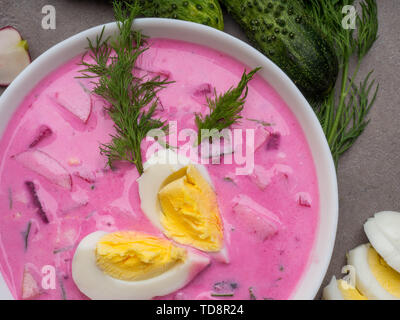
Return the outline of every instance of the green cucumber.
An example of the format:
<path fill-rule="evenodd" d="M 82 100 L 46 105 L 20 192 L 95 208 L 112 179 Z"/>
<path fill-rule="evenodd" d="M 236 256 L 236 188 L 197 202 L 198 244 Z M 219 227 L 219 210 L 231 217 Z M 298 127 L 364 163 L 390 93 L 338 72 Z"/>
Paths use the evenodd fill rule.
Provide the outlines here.
<path fill-rule="evenodd" d="M 296 0 L 220 0 L 227 10 L 239 24 L 255 47 L 281 68 L 292 80 L 307 98 L 315 100 L 320 100 L 330 92 L 335 85 L 338 73 L 338 59 L 332 46 L 324 37 L 322 33 L 309 19 L 302 5 Z"/>
<path fill-rule="evenodd" d="M 170 18 L 190 21 L 210 26 L 220 30 L 224 29 L 223 15 L 218 0 L 137 0 L 142 7 L 142 14 L 148 17 L 155 17 Z"/>

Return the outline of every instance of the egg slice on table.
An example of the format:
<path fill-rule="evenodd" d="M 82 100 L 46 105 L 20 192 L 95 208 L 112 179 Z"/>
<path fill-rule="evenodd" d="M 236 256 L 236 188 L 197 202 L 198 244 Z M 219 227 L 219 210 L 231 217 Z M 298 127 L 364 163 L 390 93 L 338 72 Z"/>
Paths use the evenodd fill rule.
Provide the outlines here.
<path fill-rule="evenodd" d="M 367 298 L 360 293 L 356 288 L 352 286 L 346 281 L 342 279 L 337 280 L 334 276 L 328 286 L 325 287 L 323 291 L 323 299 L 328 300 L 367 300 Z"/>
<path fill-rule="evenodd" d="M 356 271 L 356 287 L 366 298 L 373 300 L 400 300 L 400 274 L 390 267 L 380 255 L 375 250 L 370 244 L 365 244 L 359 246 L 348 253 L 348 263 L 354 267 Z"/>
<path fill-rule="evenodd" d="M 79 290 L 91 299 L 109 300 L 113 299 L 124 300 L 145 300 L 171 293 L 185 286 L 202 270 L 210 263 L 210 259 L 205 254 L 177 246 L 167 240 L 140 232 L 130 231 L 120 231 L 112 233 L 108 233 L 101 231 L 96 231 L 83 238 L 75 252 L 72 263 L 72 277 Z"/>
<path fill-rule="evenodd" d="M 391 211 L 378 212 L 364 224 L 364 230 L 371 244 L 379 254 L 387 263 L 387 264 L 398 272 L 400 272 L 400 213 Z"/>
<path fill-rule="evenodd" d="M 176 153 L 168 148 L 160 151 L 151 157 L 144 165 L 144 172 L 138 180 L 139 193 L 141 201 L 141 208 L 150 221 L 168 237 L 181 244 L 188 245 L 207 252 L 217 252 L 224 248 L 223 239 L 223 226 L 218 206 L 216 194 L 206 168 L 202 165 L 194 163 L 190 159 Z"/>

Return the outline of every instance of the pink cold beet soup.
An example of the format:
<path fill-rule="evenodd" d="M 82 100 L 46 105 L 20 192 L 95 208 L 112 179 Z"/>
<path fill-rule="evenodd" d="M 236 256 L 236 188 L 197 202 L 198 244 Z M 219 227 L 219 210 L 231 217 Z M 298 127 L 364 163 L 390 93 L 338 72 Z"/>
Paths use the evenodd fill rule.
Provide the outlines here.
<path fill-rule="evenodd" d="M 99 151 L 100 144 L 108 142 L 114 130 L 112 121 L 104 110 L 105 104 L 102 99 L 87 92 L 91 85 L 87 79 L 78 79 L 81 57 L 76 57 L 47 76 L 26 96 L 9 123 L 1 141 L 0 192 L 0 269 L 7 284 L 15 299 L 88 299 L 79 290 L 71 275 L 71 265 L 75 250 L 82 238 L 95 231 L 137 230 L 163 237 L 163 233 L 151 224 L 141 209 L 137 179 L 139 175 L 134 165 L 123 163 L 112 170 L 107 167 L 107 160 Z M 319 197 L 317 176 L 309 146 L 297 120 L 273 88 L 257 75 L 250 83 L 241 122 L 233 127 L 255 129 L 254 171 L 249 175 L 235 175 L 236 164 L 205 164 L 213 182 L 224 227 L 225 242 L 229 262 L 211 255 L 211 263 L 188 284 L 174 293 L 156 299 L 289 299 L 307 266 L 314 242 L 319 218 Z M 199 45 L 167 39 L 150 39 L 150 49 L 143 54 L 138 66 L 143 72 L 160 73 L 175 82 L 160 92 L 160 116 L 167 120 L 175 120 L 179 128 L 196 128 L 194 118 L 196 112 L 207 113 L 206 98 L 215 91 L 222 93 L 237 84 L 246 66 L 227 55 Z M 276 230 L 268 230 L 251 214 L 272 215 L 277 219 Z M 55 267 L 55 283 L 45 282 L 46 266 Z M 36 294 L 23 293 L 23 280 L 31 284 Z M 32 164 L 32 153 L 39 163 Z"/>

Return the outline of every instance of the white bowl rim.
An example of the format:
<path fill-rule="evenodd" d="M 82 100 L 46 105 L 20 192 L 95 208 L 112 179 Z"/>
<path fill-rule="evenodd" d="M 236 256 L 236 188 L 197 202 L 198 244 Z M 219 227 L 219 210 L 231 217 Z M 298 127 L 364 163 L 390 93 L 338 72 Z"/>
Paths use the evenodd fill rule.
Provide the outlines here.
<path fill-rule="evenodd" d="M 319 221 L 313 248 L 310 255 L 308 265 L 291 296 L 292 299 L 311 299 L 315 298 L 327 271 L 334 247 L 338 218 L 338 192 L 335 166 L 323 131 L 317 118 L 310 105 L 295 85 L 283 71 L 264 55 L 246 43 L 224 32 L 199 24 L 179 20 L 156 18 L 140 18 L 135 20 L 134 27 L 144 31 L 142 32 L 151 37 L 159 37 L 186 41 L 206 46 L 225 53 L 252 68 L 259 66 L 263 67 L 259 73 L 278 93 L 295 115 L 305 134 L 314 159 L 318 179 L 320 196 L 320 212 Z M 105 25 L 105 36 L 116 33 L 116 23 L 112 22 L 107 24 L 94 27 L 81 32 L 55 45 L 43 53 L 21 72 L 0 97 L 0 134 L 1 136 L 11 117 L 27 93 L 31 91 L 38 82 L 58 67 L 79 54 L 84 52 L 87 45 L 87 38 L 95 39 Z M 11 294 L 1 274 L 0 275 L 0 299 L 13 299 Z"/>

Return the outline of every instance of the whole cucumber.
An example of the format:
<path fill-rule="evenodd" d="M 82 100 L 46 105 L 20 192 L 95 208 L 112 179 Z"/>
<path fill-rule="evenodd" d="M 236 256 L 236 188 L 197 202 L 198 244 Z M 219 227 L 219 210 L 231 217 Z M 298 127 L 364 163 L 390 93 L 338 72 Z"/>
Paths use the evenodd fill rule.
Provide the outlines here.
<path fill-rule="evenodd" d="M 142 14 L 148 17 L 155 17 L 170 18 L 190 21 L 210 26 L 222 30 L 224 29 L 223 14 L 219 2 L 216 0 L 137 0 L 143 9 Z"/>
<path fill-rule="evenodd" d="M 301 3 L 295 0 L 221 0 L 227 10 L 239 24 L 255 47 L 269 58 L 287 74 L 307 98 L 315 100 L 320 100 L 330 92 L 335 85 L 338 73 L 338 59 L 332 46 L 325 39 L 321 31 L 309 20 Z"/>

